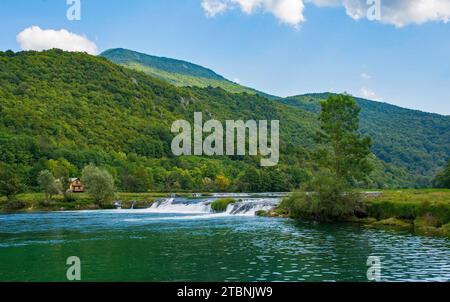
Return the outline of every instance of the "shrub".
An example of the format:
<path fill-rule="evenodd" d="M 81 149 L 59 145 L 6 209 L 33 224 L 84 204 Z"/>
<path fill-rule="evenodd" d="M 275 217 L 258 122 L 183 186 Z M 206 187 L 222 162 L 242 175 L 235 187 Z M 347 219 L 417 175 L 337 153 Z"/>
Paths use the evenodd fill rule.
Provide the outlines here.
<path fill-rule="evenodd" d="M 20 210 L 24 209 L 27 205 L 26 203 L 21 201 L 15 200 L 8 200 L 8 201 L 5 206 L 7 210 Z"/>
<path fill-rule="evenodd" d="M 212 210 L 217 213 L 225 212 L 230 204 L 233 204 L 237 202 L 235 199 L 229 198 L 225 198 L 227 199 L 219 199 L 214 201 L 211 205 Z"/>
<path fill-rule="evenodd" d="M 291 217 L 304 218 L 323 221 L 338 220 L 345 220 L 354 216 L 355 207 L 359 198 L 358 194 L 354 193 L 345 183 L 338 180 L 327 174 L 321 174 L 304 188 L 310 188 L 312 192 L 307 192 L 306 190 L 294 192 L 291 196 L 286 197 L 281 203 L 280 208 L 288 211 Z"/>

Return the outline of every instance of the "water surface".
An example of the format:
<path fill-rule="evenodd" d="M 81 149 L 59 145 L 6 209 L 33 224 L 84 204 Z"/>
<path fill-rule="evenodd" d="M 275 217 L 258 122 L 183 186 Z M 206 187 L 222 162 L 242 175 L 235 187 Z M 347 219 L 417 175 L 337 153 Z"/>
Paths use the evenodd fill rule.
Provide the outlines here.
<path fill-rule="evenodd" d="M 78 256 L 82 263 L 82 280 L 87 281 L 366 281 L 367 261 L 368 256 L 380 256 L 382 263 L 382 281 L 450 281 L 450 240 L 422 237 L 411 234 L 386 230 L 375 230 L 352 224 L 319 224 L 300 222 L 287 219 L 262 218 L 251 216 L 230 215 L 157 213 L 135 210 L 93 211 L 0 215 L 0 281 L 66 281 L 66 259 L 70 256 Z"/>

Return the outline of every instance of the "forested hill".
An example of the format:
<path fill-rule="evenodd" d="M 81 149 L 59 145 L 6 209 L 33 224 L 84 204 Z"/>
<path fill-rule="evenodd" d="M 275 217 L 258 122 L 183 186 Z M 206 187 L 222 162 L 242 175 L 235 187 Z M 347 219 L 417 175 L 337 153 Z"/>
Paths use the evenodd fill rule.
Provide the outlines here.
<path fill-rule="evenodd" d="M 406 168 L 409 172 L 417 175 L 430 176 L 436 175 L 437 171 L 443 168 L 450 157 L 450 116 L 446 116 L 407 109 L 385 103 L 355 98 L 361 108 L 361 124 L 362 132 L 372 137 L 374 143 L 373 152 L 385 162 Z M 282 99 L 281 102 L 316 114 L 320 112 L 320 102 L 328 97 L 329 93 L 308 94 Z"/>
<path fill-rule="evenodd" d="M 374 142 L 373 152 L 385 162 L 406 169 L 416 184 L 427 185 L 438 170 L 444 167 L 450 155 L 450 117 L 433 114 L 402 108 L 388 104 L 357 98 L 358 102 L 362 109 L 361 120 L 362 131 L 371 136 Z M 112 61 L 133 69 L 143 71 L 148 74 L 153 75 L 179 86 L 191 86 L 204 87 L 209 86 L 220 87 L 230 92 L 241 92 L 256 93 L 251 89 L 240 86 L 227 80 L 221 81 L 219 86 L 216 82 L 217 77 L 224 78 L 205 68 L 203 69 L 211 73 L 215 76 L 208 80 L 199 73 L 186 71 L 183 75 L 178 71 L 184 63 L 176 60 L 169 61 L 177 67 L 165 67 L 158 63 L 158 58 L 122 49 L 108 50 L 102 55 Z M 320 101 L 325 99 L 330 94 L 326 93 L 318 94 L 309 94 L 286 98 L 276 98 L 260 92 L 256 92 L 273 100 L 316 114 L 320 111 Z M 191 77 L 189 81 L 185 81 L 185 76 Z"/>
<path fill-rule="evenodd" d="M 0 162 L 14 166 L 14 170 L 22 175 L 29 187 L 35 186 L 38 173 L 44 169 L 51 169 L 59 165 L 70 167 L 71 177 L 77 177 L 84 166 L 90 163 L 105 167 L 114 175 L 119 189 L 126 191 L 167 190 L 217 190 L 215 183 L 218 176 L 224 176 L 226 180 L 221 182 L 220 190 L 263 191 L 283 191 L 297 186 L 308 174 L 301 162 L 305 159 L 305 149 L 312 146 L 315 121 L 313 114 L 300 110 L 288 110 L 288 106 L 274 103 L 258 95 L 229 93 L 219 88 L 183 88 L 173 86 L 159 79 L 117 65 L 103 58 L 80 53 L 70 53 L 56 50 L 42 52 L 0 53 Z M 259 158 L 249 157 L 222 158 L 190 157 L 174 158 L 169 147 L 174 136 L 170 131 L 172 122 L 181 118 L 192 121 L 194 112 L 204 112 L 205 119 L 281 120 L 281 164 L 274 169 L 259 169 Z"/>
<path fill-rule="evenodd" d="M 108 50 L 99 55 L 117 64 L 139 71 L 141 71 L 149 75 L 160 78 L 174 85 L 183 87 L 188 86 L 192 86 L 205 88 L 209 86 L 212 87 L 219 87 L 229 92 L 236 93 L 246 92 L 250 94 L 256 94 L 264 96 L 268 98 L 277 98 L 268 94 L 240 85 L 229 80 L 209 69 L 189 62 L 168 58 L 149 55 L 125 49 L 118 48 Z"/>
<path fill-rule="evenodd" d="M 57 50 L 40 52 L 0 52 L 0 163 L 13 166 L 15 171 L 23 176 L 24 182 L 31 188 L 36 185 L 37 174 L 44 169 L 54 169 L 61 165 L 70 170 L 71 177 L 77 177 L 84 166 L 90 163 L 105 167 L 112 173 L 120 190 L 126 191 L 167 190 L 182 190 L 285 191 L 290 190 L 309 178 L 308 154 L 314 145 L 314 135 L 317 129 L 317 114 L 253 94 L 243 93 L 230 93 L 220 88 L 176 87 L 158 78 L 117 65 L 104 58 L 80 53 L 70 53 Z M 202 111 L 206 119 L 214 118 L 223 121 L 229 119 L 280 120 L 281 160 L 277 168 L 259 168 L 260 159 L 253 157 L 212 158 L 200 157 L 173 157 L 169 148 L 174 134 L 170 132 L 172 122 L 181 118 L 192 121 L 195 111 Z M 405 169 L 399 165 L 389 164 L 373 157 L 372 161 L 376 169 L 365 185 L 371 187 L 392 187 L 415 186 L 430 179 L 413 172 L 413 163 Z M 404 149 L 406 155 L 423 156 L 422 165 L 438 166 L 429 157 L 412 149 Z M 437 136 L 435 141 L 442 142 L 441 136 L 449 132 L 445 125 L 437 134 L 428 129 L 424 134 Z M 394 142 L 375 141 L 386 153 Z M 434 122 L 424 120 L 423 125 L 426 129 L 435 127 Z M 395 160 L 401 163 L 403 153 L 392 153 Z M 383 133 L 374 133 L 375 140 L 383 138 L 384 128 Z M 409 136 L 414 138 L 415 129 L 411 129 Z M 440 152 L 444 158 L 448 149 Z M 395 131 L 396 125 L 392 124 L 391 132 Z M 435 148 L 432 144 L 423 148 Z"/>

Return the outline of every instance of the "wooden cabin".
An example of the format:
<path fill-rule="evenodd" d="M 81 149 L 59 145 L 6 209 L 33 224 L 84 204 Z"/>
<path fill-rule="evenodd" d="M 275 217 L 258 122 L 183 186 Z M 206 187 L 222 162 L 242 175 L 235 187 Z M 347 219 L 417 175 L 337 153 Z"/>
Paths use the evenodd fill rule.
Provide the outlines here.
<path fill-rule="evenodd" d="M 67 191 L 74 193 L 81 193 L 85 192 L 85 188 L 84 185 L 79 178 L 71 178 L 69 181 L 70 185 L 69 186 L 69 190 Z"/>

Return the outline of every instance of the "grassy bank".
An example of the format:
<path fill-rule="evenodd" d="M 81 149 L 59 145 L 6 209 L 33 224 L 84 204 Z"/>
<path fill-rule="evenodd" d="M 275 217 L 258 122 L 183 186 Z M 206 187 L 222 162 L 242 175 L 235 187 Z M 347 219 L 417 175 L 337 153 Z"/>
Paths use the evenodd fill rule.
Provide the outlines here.
<path fill-rule="evenodd" d="M 387 226 L 413 230 L 415 233 L 427 235 L 438 235 L 450 237 L 450 190 L 404 190 L 402 191 L 384 191 L 379 197 L 364 197 L 364 202 L 367 207 L 367 218 L 362 220 L 369 225 L 375 227 Z"/>
<path fill-rule="evenodd" d="M 400 190 L 382 191 L 380 195 L 376 196 L 362 196 L 362 202 L 358 210 L 360 218 L 353 218 L 349 220 L 353 222 L 363 223 L 369 227 L 392 228 L 405 229 L 410 230 L 418 234 L 426 235 L 450 237 L 450 190 L 440 190 L 429 189 L 425 190 Z M 284 207 L 282 202 L 280 207 L 269 213 L 265 212 L 257 213 L 262 216 L 287 217 L 298 219 L 289 208 Z"/>
<path fill-rule="evenodd" d="M 40 193 L 29 193 L 16 196 L 13 201 L 9 201 L 4 197 L 0 197 L 0 212 L 31 211 L 57 211 L 80 210 L 110 209 L 114 208 L 114 201 L 100 204 L 96 204 L 94 200 L 88 195 L 83 193 L 71 195 L 70 201 L 65 200 L 62 195 L 55 196 L 49 201 L 47 201 L 44 194 Z M 115 200 L 121 200 L 123 208 L 131 208 L 134 203 L 134 208 L 148 208 L 156 199 L 169 196 L 167 193 L 117 193 Z M 183 194 L 187 196 L 189 194 Z"/>

